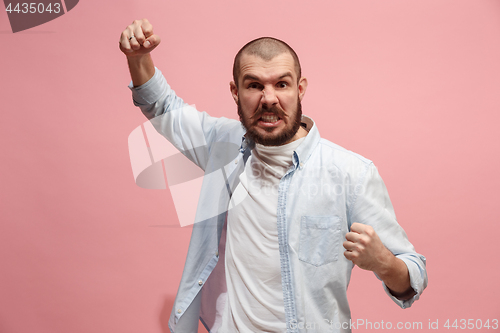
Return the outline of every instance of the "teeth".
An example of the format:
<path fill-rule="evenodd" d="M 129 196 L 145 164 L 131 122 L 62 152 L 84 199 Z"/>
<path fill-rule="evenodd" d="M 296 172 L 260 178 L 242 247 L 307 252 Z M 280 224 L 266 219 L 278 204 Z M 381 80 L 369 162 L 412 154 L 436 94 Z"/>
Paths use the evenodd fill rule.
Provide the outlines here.
<path fill-rule="evenodd" d="M 261 119 L 265 122 L 276 122 L 278 119 L 278 117 L 274 115 L 268 116 L 267 114 L 266 116 L 262 116 Z"/>

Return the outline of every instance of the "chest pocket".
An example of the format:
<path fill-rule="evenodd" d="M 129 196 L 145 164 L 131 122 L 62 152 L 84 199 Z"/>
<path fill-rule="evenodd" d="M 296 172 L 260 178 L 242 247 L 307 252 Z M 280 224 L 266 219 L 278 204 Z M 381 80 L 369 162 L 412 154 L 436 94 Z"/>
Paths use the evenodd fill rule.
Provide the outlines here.
<path fill-rule="evenodd" d="M 339 248 L 341 241 L 341 219 L 337 216 L 320 217 L 312 216 L 303 216 L 301 219 L 299 245 L 299 260 L 317 266 L 321 266 L 338 260 Z"/>

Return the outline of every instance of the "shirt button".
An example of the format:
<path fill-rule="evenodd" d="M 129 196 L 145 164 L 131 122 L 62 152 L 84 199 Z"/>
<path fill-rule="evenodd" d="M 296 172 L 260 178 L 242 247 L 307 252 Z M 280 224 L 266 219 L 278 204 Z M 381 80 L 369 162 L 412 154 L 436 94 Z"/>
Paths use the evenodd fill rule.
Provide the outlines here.
<path fill-rule="evenodd" d="M 182 311 L 183 310 L 179 309 L 178 308 L 177 313 L 181 314 L 179 313 L 182 313 Z"/>
<path fill-rule="evenodd" d="M 199 286 L 202 286 L 203 282 L 204 281 L 200 280 L 198 282 Z"/>
<path fill-rule="evenodd" d="M 219 252 L 217 250 L 215 253 L 216 257 L 220 256 L 219 255 Z"/>
<path fill-rule="evenodd" d="M 238 160 L 235 160 L 234 163 L 237 164 L 238 162 Z"/>
<path fill-rule="evenodd" d="M 303 168 L 303 163 L 300 163 L 300 167 Z"/>

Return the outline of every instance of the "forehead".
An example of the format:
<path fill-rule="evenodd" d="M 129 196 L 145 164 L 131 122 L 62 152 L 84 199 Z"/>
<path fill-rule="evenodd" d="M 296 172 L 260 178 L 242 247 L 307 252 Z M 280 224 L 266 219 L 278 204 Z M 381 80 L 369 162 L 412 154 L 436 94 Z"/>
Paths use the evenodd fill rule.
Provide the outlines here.
<path fill-rule="evenodd" d="M 293 81 L 297 79 L 297 74 L 295 71 L 295 63 L 293 57 L 287 52 L 278 55 L 267 61 L 260 57 L 249 54 L 243 54 L 240 59 L 240 75 L 239 80 L 242 80 L 246 74 L 264 80 L 270 80 L 281 76 L 287 73 L 291 73 Z"/>

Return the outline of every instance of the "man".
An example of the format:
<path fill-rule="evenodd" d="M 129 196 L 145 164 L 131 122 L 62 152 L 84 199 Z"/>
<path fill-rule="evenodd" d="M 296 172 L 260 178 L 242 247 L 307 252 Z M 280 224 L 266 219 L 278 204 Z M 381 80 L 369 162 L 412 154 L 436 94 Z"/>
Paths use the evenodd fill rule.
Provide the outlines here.
<path fill-rule="evenodd" d="M 381 279 L 388 295 L 401 307 L 409 307 L 420 295 L 427 284 L 425 258 L 415 252 L 404 231 L 398 224 L 384 184 L 372 162 L 321 138 L 313 120 L 302 115 L 301 102 L 307 88 L 307 79 L 302 77 L 298 57 L 286 43 L 272 38 L 260 38 L 245 45 L 236 56 L 230 90 L 238 109 L 240 122 L 223 118 L 214 118 L 187 106 L 170 88 L 159 70 L 155 69 L 150 53 L 161 42 L 146 19 L 133 22 L 121 35 L 120 48 L 127 57 L 132 80 L 132 89 L 134 101 L 160 132 L 210 176 L 215 169 L 221 169 L 225 178 L 208 177 L 204 180 L 197 213 L 206 217 L 194 225 L 188 254 L 182 279 L 169 323 L 171 332 L 196 332 L 199 318 L 210 332 L 350 332 L 350 314 L 346 293 L 353 265 L 372 271 Z M 223 206 L 221 214 L 203 215 L 212 206 Z M 232 143 L 235 149 L 215 149 L 219 143 Z M 201 142 L 206 149 L 197 149 Z"/>

